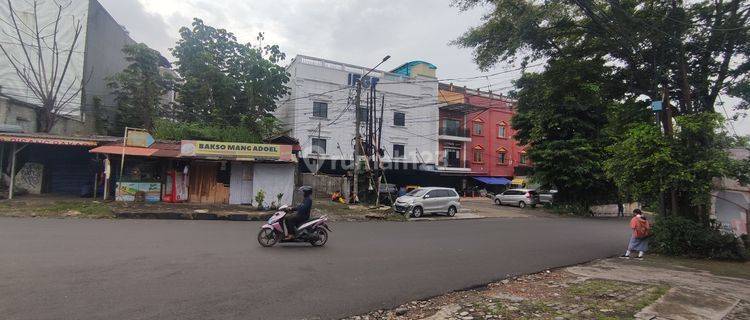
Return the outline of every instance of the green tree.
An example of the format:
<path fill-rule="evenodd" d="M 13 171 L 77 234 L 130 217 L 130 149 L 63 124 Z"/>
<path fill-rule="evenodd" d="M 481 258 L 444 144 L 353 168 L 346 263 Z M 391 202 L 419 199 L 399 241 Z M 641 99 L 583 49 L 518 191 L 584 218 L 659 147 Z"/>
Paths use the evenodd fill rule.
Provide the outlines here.
<path fill-rule="evenodd" d="M 117 118 L 114 127 L 109 130 L 114 134 L 122 134 L 124 127 L 134 127 L 143 128 L 153 132 L 155 122 L 161 113 L 162 105 L 162 97 L 172 86 L 173 78 L 161 74 L 160 69 L 163 59 L 159 53 L 142 43 L 123 46 L 122 50 L 130 64 L 121 72 L 111 77 L 108 85 L 114 93 L 117 104 Z"/>
<path fill-rule="evenodd" d="M 518 112 L 512 120 L 514 129 L 518 132 L 516 137 L 520 143 L 530 146 L 528 154 L 534 164 L 533 178 L 543 183 L 554 185 L 559 189 L 558 197 L 561 202 L 582 204 L 582 210 L 597 199 L 611 199 L 615 193 L 612 185 L 605 176 L 602 165 L 607 140 L 601 129 L 607 122 L 607 111 L 613 95 L 618 93 L 617 88 L 608 88 L 611 68 L 604 65 L 604 59 L 551 61 L 545 73 L 526 73 L 516 84 L 518 91 L 514 94 L 518 101 Z"/>
<path fill-rule="evenodd" d="M 233 34 L 223 29 L 217 29 L 204 24 L 201 19 L 194 19 L 191 28 L 186 27 L 180 28 L 180 38 L 172 52 L 177 59 L 176 65 L 182 81 L 177 87 L 180 110 L 174 117 L 179 121 L 203 124 L 218 127 L 245 126 L 258 134 L 272 129 L 264 127 L 273 123 L 271 113 L 276 107 L 276 101 L 287 93 L 288 75 L 283 67 L 276 64 L 286 57 L 275 44 L 262 47 L 239 43 Z M 263 39 L 261 33 L 258 37 L 259 43 Z"/>
<path fill-rule="evenodd" d="M 514 122 L 521 140 L 528 139 L 533 160 L 544 182 L 554 182 L 555 177 L 548 172 L 562 171 L 571 163 L 552 157 L 553 153 L 576 154 L 583 150 L 592 153 L 584 159 L 591 159 L 592 163 L 581 166 L 584 170 L 594 168 L 616 150 L 604 148 L 586 148 L 583 143 L 573 144 L 574 139 L 557 135 L 558 131 L 580 132 L 582 122 L 592 122 L 593 131 L 582 133 L 589 145 L 597 145 L 600 138 L 614 145 L 625 138 L 623 147 L 644 148 L 635 153 L 647 158 L 642 161 L 626 161 L 609 165 L 608 175 L 623 189 L 634 191 L 623 181 L 650 180 L 643 188 L 676 190 L 678 203 L 671 211 L 679 212 L 682 208 L 687 215 L 700 211 L 703 217 L 707 212 L 707 186 L 711 178 L 729 174 L 724 168 L 728 161 L 722 140 L 716 135 L 717 119 L 714 106 L 720 94 L 737 94 L 741 99 L 750 64 L 747 59 L 750 48 L 749 6 L 741 0 L 698 1 L 694 2 L 649 0 L 601 1 L 581 0 L 571 1 L 493 0 L 460 0 L 456 3 L 463 9 L 485 4 L 492 9 L 480 26 L 472 28 L 454 42 L 458 45 L 474 49 L 474 58 L 480 68 L 486 70 L 501 62 L 511 62 L 521 59 L 523 64 L 544 58 L 548 63 L 547 70 L 534 77 L 555 78 L 559 81 L 546 81 L 547 91 L 564 93 L 574 101 L 565 104 L 592 106 L 592 84 L 605 93 L 600 104 L 607 120 L 599 123 L 600 117 L 564 110 L 573 120 L 556 123 L 558 127 L 546 128 L 544 122 L 533 122 L 545 110 L 555 110 L 551 106 L 564 104 L 559 95 L 549 95 L 530 91 L 544 88 L 526 86 L 524 79 L 518 80 L 519 114 Z M 644 94 L 652 100 L 661 100 L 664 91 L 669 93 L 669 101 L 674 101 L 671 111 L 677 116 L 678 127 L 674 137 L 667 137 L 665 142 L 657 143 L 654 130 L 647 131 L 643 125 L 650 121 L 645 103 L 636 100 Z M 603 59 L 608 69 L 600 83 L 581 80 L 565 81 L 564 77 L 555 77 L 562 63 L 575 70 L 571 74 L 588 74 L 578 64 L 584 61 L 597 61 Z M 645 172 L 660 173 L 659 166 L 674 160 L 685 167 L 654 175 Z M 679 188 L 670 181 L 692 184 L 695 188 Z M 638 146 L 637 139 L 651 142 L 653 146 Z M 590 182 L 600 181 L 598 174 L 587 175 Z M 540 99 L 522 99 L 533 95 Z M 655 150 L 659 145 L 669 150 Z"/>

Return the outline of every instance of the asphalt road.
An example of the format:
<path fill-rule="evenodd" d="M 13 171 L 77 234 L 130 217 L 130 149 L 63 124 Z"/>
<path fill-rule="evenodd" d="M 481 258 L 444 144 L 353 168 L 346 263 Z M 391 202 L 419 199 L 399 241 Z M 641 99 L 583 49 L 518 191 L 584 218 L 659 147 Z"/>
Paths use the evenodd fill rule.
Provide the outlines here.
<path fill-rule="evenodd" d="M 479 285 L 509 276 L 578 263 L 619 253 L 627 243 L 627 221 L 555 218 L 496 219 L 400 223 L 395 222 L 335 223 L 328 245 L 320 249 L 304 245 L 283 245 L 272 248 L 261 248 L 255 239 L 260 223 L 208 221 L 30 219 L 0 218 L 0 316 L 6 319 L 331 319 L 396 306 L 403 302 Z"/>

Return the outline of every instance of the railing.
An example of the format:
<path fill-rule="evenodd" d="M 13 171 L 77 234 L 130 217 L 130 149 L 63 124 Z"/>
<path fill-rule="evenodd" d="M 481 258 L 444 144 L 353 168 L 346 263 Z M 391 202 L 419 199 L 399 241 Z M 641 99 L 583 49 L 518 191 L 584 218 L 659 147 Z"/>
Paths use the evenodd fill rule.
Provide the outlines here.
<path fill-rule="evenodd" d="M 455 159 L 443 158 L 443 162 L 442 163 L 444 167 L 457 168 L 469 168 L 469 166 L 468 161 L 464 161 L 460 159 Z"/>
<path fill-rule="evenodd" d="M 467 129 L 463 128 L 439 127 L 439 135 L 453 136 L 460 137 L 470 137 L 469 131 Z"/>

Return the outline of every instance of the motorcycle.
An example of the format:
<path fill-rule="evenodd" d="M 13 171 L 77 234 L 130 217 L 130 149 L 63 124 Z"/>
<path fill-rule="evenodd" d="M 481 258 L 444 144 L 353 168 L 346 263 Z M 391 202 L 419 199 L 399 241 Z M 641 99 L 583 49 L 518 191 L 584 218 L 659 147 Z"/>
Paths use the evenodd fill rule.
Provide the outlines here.
<path fill-rule="evenodd" d="M 326 215 L 308 221 L 298 227 L 296 232 L 294 238 L 287 240 L 287 235 L 289 234 L 284 219 L 286 217 L 288 206 L 284 205 L 262 226 L 258 234 L 258 241 L 261 246 L 266 247 L 270 247 L 275 245 L 280 242 L 307 242 L 316 247 L 325 245 L 328 239 L 328 232 L 332 231 L 327 224 L 328 218 Z"/>

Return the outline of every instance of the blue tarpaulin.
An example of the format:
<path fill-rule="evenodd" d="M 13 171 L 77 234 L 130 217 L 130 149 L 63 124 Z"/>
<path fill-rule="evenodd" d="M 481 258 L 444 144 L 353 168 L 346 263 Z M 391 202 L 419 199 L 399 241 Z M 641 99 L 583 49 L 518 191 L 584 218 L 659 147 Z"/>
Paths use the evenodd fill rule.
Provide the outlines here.
<path fill-rule="evenodd" d="M 491 185 L 507 185 L 511 183 L 511 181 L 505 178 L 501 177 L 475 177 L 473 178 L 483 183 Z"/>

